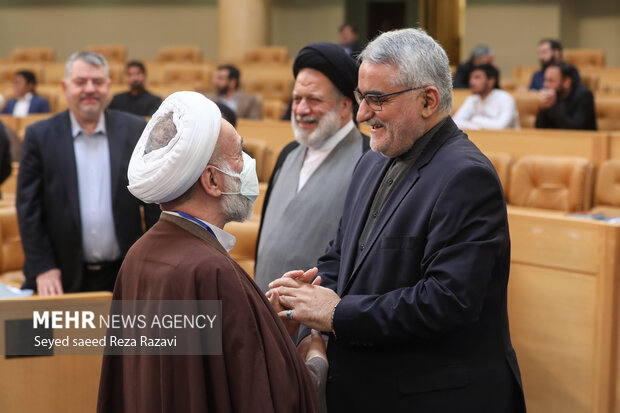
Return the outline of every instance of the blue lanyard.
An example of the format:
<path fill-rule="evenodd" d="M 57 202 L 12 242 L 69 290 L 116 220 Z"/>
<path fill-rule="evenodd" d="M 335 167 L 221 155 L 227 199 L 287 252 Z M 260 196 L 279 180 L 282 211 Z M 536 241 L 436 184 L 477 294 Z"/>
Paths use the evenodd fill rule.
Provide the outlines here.
<path fill-rule="evenodd" d="M 216 235 L 210 227 L 200 220 L 191 215 L 181 211 L 172 211 L 177 213 L 181 216 L 190 220 L 198 224 L 204 228 L 209 232 L 217 239 Z"/>

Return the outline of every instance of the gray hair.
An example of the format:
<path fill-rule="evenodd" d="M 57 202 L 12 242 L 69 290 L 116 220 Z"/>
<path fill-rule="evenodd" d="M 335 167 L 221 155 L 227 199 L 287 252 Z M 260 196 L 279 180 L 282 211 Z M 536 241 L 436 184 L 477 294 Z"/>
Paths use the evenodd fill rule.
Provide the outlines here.
<path fill-rule="evenodd" d="M 407 28 L 383 33 L 373 40 L 362 52 L 357 59 L 361 61 L 369 61 L 376 64 L 386 64 L 394 66 L 398 69 L 399 75 L 391 81 L 396 85 L 406 87 L 434 86 L 438 89 L 440 97 L 439 112 L 449 113 L 452 107 L 452 78 L 447 55 L 442 47 L 422 29 Z"/>
<path fill-rule="evenodd" d="M 471 58 L 473 59 L 474 58 L 479 59 L 484 57 L 485 56 L 493 56 L 493 51 L 490 46 L 484 45 L 479 45 L 474 48 L 474 49 L 471 54 Z"/>
<path fill-rule="evenodd" d="M 168 145 L 171 140 L 177 135 L 177 129 L 173 121 L 173 112 L 169 112 L 160 118 L 151 130 L 145 146 L 144 154 L 147 154 L 155 150 L 159 149 Z"/>
<path fill-rule="evenodd" d="M 100 54 L 98 53 L 87 51 L 81 51 L 73 54 L 69 57 L 65 65 L 65 78 L 68 78 L 70 76 L 73 65 L 76 60 L 81 60 L 93 66 L 98 67 L 104 67 L 106 77 L 109 78 L 109 68 L 107 60 Z"/>

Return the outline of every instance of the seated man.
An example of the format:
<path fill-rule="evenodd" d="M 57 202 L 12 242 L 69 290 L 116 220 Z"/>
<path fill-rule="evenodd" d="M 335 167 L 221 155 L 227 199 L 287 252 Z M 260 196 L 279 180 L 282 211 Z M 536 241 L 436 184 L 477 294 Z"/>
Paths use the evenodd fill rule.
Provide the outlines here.
<path fill-rule="evenodd" d="M 220 65 L 213 78 L 213 83 L 217 93 L 215 94 L 208 94 L 207 97 L 214 101 L 223 103 L 233 110 L 238 118 L 257 119 L 261 119 L 262 115 L 262 104 L 259 98 L 252 94 L 244 92 L 240 90 L 240 72 L 238 68 L 232 65 Z"/>
<path fill-rule="evenodd" d="M 469 87 L 469 79 L 473 67 L 484 64 L 493 64 L 494 60 L 494 55 L 492 50 L 489 46 L 483 45 L 478 45 L 472 52 L 469 60 L 459 65 L 454 76 L 453 87 L 457 89 L 464 89 Z"/>
<path fill-rule="evenodd" d="M 537 51 L 541 69 L 535 72 L 532 77 L 529 88 L 531 90 L 539 90 L 543 88 L 545 70 L 551 63 L 562 61 L 562 45 L 558 40 L 547 38 L 540 40 Z M 580 78 L 578 71 L 576 71 L 576 77 L 578 81 Z"/>
<path fill-rule="evenodd" d="M 151 116 L 157 109 L 162 102 L 160 97 L 152 94 L 145 89 L 146 73 L 145 65 L 138 61 L 131 61 L 127 63 L 125 71 L 126 80 L 130 87 L 129 91 L 117 94 L 113 98 L 109 106 L 109 108 L 128 112 L 140 116 Z"/>
<path fill-rule="evenodd" d="M 539 109 L 536 119 L 535 128 L 571 129 L 596 130 L 596 118 L 593 94 L 579 81 L 575 67 L 565 62 L 553 62 L 545 69 L 545 76 L 544 87 L 539 93 Z"/>
<path fill-rule="evenodd" d="M 470 89 L 473 94 L 466 99 L 454 116 L 455 123 L 462 129 L 494 129 L 519 128 L 519 119 L 515 99 L 509 93 L 499 89 L 499 72 L 494 66 L 486 64 L 473 67 L 470 78 Z"/>
<path fill-rule="evenodd" d="M 50 109 L 49 102 L 43 97 L 36 95 L 35 89 L 36 83 L 36 78 L 33 72 L 28 70 L 21 70 L 14 75 L 13 86 L 14 98 L 8 100 L 2 111 L 2 114 L 9 114 L 18 117 L 23 117 L 33 113 L 49 113 Z"/>
<path fill-rule="evenodd" d="M 230 221 L 244 221 L 251 213 L 258 190 L 255 161 L 242 151 L 242 139 L 231 125 L 222 119 L 219 109 L 213 102 L 196 92 L 177 92 L 168 97 L 153 116 L 136 145 L 128 168 L 129 192 L 145 202 L 160 204 L 163 212 L 159 221 L 132 247 L 123 263 L 114 291 L 113 300 L 221 300 L 222 353 L 218 355 L 138 355 L 104 355 L 97 411 L 102 412 L 314 412 L 318 411 L 317 390 L 287 331 L 268 301 L 250 277 L 228 254 L 236 239 L 222 228 Z M 314 361 L 326 363 L 321 357 L 313 357 Z"/>

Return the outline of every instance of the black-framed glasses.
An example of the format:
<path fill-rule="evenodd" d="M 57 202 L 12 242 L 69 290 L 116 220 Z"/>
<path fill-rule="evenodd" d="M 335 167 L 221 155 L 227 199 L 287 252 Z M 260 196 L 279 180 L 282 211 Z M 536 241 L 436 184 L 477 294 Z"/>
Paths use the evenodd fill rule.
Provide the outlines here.
<path fill-rule="evenodd" d="M 390 93 L 380 95 L 369 93 L 363 95 L 357 87 L 353 92 L 358 105 L 361 105 L 362 100 L 365 100 L 368 106 L 374 111 L 382 111 L 382 104 L 387 101 L 389 97 L 401 94 L 410 91 L 422 89 L 427 86 L 421 86 L 417 87 L 413 87 Z"/>

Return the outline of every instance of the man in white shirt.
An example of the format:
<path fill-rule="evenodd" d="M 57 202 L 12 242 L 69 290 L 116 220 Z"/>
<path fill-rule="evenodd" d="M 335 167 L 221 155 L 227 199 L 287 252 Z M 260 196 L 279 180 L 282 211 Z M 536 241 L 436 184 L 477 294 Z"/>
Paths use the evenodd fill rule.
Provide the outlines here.
<path fill-rule="evenodd" d="M 454 122 L 462 129 L 494 129 L 519 128 L 519 121 L 518 112 L 514 98 L 509 93 L 499 89 L 499 74 L 497 69 L 491 65 L 486 64 L 475 66 L 470 75 L 470 89 L 473 94 L 466 99 L 453 117 Z"/>
<path fill-rule="evenodd" d="M 263 291 L 267 291 L 269 283 L 291 268 L 311 268 L 336 233 L 346 194 L 354 168 L 359 158 L 369 147 L 368 139 L 360 133 L 353 121 L 354 98 L 353 91 L 357 83 L 358 64 L 339 45 L 318 41 L 303 48 L 295 59 L 293 70 L 296 79 L 292 96 L 292 127 L 296 140 L 285 147 L 279 155 L 264 201 L 256 255 L 255 280 Z"/>
<path fill-rule="evenodd" d="M 9 114 L 18 117 L 24 117 L 32 113 L 49 113 L 50 109 L 49 102 L 44 98 L 36 94 L 35 90 L 36 82 L 36 78 L 33 72 L 28 70 L 20 70 L 14 75 L 13 84 L 13 90 L 14 98 L 8 100 L 2 111 L 2 114 Z"/>

